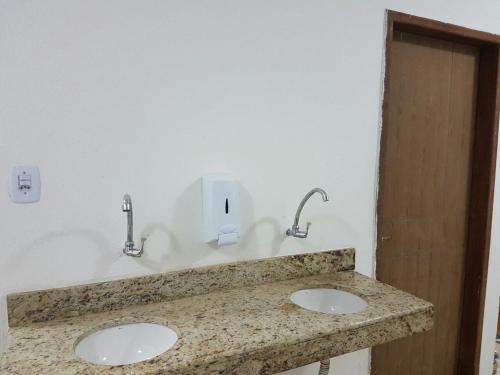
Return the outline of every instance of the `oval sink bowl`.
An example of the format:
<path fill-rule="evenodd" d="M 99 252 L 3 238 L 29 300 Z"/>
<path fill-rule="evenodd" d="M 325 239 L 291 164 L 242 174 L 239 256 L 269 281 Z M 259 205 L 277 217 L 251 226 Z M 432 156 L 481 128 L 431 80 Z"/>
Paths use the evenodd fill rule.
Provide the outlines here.
<path fill-rule="evenodd" d="M 135 363 L 147 360 L 157 356 L 171 348 L 178 339 L 176 332 L 166 326 L 150 323 L 135 323 L 133 324 L 125 324 L 99 330 L 85 337 L 78 342 L 75 348 L 75 353 L 81 358 L 94 364 L 107 365 L 122 365 Z"/>
<path fill-rule="evenodd" d="M 293 293 L 290 298 L 292 302 L 305 309 L 328 314 L 349 314 L 358 313 L 364 310 L 369 305 L 363 299 L 353 294 L 343 291 L 335 289 L 305 289 Z"/>

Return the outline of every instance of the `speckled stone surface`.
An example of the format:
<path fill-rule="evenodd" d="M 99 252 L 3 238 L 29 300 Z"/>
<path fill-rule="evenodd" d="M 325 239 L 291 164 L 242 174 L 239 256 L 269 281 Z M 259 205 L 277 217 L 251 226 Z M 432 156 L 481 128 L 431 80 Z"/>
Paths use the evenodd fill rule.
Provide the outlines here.
<path fill-rule="evenodd" d="M 138 277 L 78 286 L 12 294 L 7 297 L 9 326 L 13 327 L 32 322 L 40 322 L 58 318 L 82 315 L 91 312 L 99 312 L 120 309 L 127 306 L 166 301 L 178 298 L 203 294 L 220 289 L 227 289 L 278 281 L 319 274 L 339 271 L 354 270 L 355 256 L 354 248 L 327 251 L 230 263 Z"/>
<path fill-rule="evenodd" d="M 335 271 L 225 289 L 212 290 L 208 293 L 142 305 L 135 304 L 119 309 L 19 325 L 9 330 L 9 349 L 0 362 L 0 374 L 229 374 L 271 374 L 420 332 L 431 328 L 433 321 L 433 305 L 420 299 L 352 271 Z M 155 322 L 167 325 L 178 332 L 179 339 L 172 349 L 148 361 L 124 366 L 98 366 L 83 361 L 74 354 L 74 345 L 82 335 L 100 328 L 128 322 Z M 332 315 L 309 311 L 292 304 L 288 296 L 295 291 L 314 287 L 331 287 L 355 293 L 369 302 L 367 309 L 358 314 Z"/>

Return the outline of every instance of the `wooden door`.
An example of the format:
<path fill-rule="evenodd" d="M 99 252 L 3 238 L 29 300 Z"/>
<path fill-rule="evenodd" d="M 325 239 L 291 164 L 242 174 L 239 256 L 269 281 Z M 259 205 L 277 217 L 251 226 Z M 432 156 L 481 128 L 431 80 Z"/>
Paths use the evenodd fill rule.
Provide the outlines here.
<path fill-rule="evenodd" d="M 435 306 L 435 327 L 429 332 L 374 348 L 373 352 L 372 375 L 457 375 L 460 334 L 463 306 L 469 214 L 478 74 L 479 47 L 394 30 L 390 54 L 391 61 L 389 74 L 386 117 L 383 126 L 383 140 L 381 153 L 378 216 L 377 279 L 432 302 Z"/>

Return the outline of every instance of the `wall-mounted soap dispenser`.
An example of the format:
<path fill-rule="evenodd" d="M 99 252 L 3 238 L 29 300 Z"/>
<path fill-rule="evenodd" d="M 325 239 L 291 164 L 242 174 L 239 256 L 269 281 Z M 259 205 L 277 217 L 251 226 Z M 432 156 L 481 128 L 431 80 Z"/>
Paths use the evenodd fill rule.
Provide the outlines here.
<path fill-rule="evenodd" d="M 219 246 L 233 244 L 238 242 L 240 235 L 240 201 L 237 181 L 231 175 L 225 174 L 210 174 L 202 177 L 203 218 L 203 237 L 205 242 L 210 242 L 217 241 Z"/>

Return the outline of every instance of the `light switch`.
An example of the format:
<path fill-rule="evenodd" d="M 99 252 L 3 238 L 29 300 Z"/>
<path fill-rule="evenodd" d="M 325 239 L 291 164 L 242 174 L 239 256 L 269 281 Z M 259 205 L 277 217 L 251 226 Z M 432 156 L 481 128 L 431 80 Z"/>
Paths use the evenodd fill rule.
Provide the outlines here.
<path fill-rule="evenodd" d="M 14 203 L 31 203 L 38 202 L 40 199 L 41 185 L 39 169 L 35 166 L 17 166 L 12 169 L 11 173 L 9 194 L 11 199 Z"/>
<path fill-rule="evenodd" d="M 26 172 L 22 172 L 24 173 L 20 175 L 18 175 L 18 189 L 21 190 L 30 190 L 32 186 L 31 174 L 26 174 Z"/>

